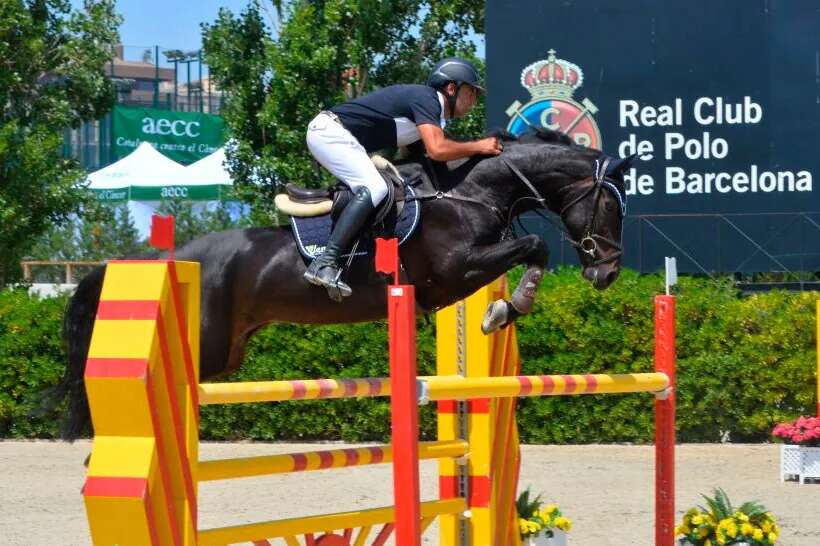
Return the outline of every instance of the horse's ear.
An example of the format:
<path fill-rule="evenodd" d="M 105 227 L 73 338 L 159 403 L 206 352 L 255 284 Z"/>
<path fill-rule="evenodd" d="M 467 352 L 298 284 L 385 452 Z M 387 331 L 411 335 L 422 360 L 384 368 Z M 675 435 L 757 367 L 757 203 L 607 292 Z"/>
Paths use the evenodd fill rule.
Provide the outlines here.
<path fill-rule="evenodd" d="M 633 154 L 624 158 L 616 159 L 612 159 L 608 165 L 606 175 L 615 175 L 619 174 L 622 175 L 626 170 L 630 168 L 633 162 L 637 156 L 637 154 Z"/>

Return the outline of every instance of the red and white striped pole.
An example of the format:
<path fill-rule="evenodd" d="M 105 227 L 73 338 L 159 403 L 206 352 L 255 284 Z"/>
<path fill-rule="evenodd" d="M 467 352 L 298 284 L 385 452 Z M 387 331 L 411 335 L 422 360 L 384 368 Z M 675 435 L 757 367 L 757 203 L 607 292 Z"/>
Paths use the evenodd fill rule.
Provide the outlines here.
<path fill-rule="evenodd" d="M 676 381 L 675 320 L 675 297 L 670 295 L 660 295 L 655 297 L 655 370 L 666 374 L 669 378 L 669 386 L 663 394 L 656 396 L 655 409 L 655 460 L 656 480 L 655 487 L 656 537 L 655 546 L 674 546 L 675 510 L 675 389 Z"/>
<path fill-rule="evenodd" d="M 376 258 L 376 270 L 393 275 L 394 284 L 387 286 L 389 348 L 390 362 L 392 439 L 396 546 L 420 546 L 420 509 L 418 447 L 418 429 L 415 310 L 414 285 L 399 285 L 398 243 L 396 239 L 387 240 L 377 239 Z"/>

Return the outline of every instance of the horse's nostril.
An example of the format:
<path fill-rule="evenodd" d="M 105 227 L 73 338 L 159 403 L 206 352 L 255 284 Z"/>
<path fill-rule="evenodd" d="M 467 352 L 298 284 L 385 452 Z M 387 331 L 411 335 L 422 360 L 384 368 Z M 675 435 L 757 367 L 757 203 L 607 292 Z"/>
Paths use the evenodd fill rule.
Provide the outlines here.
<path fill-rule="evenodd" d="M 619 271 L 617 270 L 611 270 L 606 276 L 606 282 L 607 286 L 608 286 L 615 282 L 615 281 L 619 275 Z"/>

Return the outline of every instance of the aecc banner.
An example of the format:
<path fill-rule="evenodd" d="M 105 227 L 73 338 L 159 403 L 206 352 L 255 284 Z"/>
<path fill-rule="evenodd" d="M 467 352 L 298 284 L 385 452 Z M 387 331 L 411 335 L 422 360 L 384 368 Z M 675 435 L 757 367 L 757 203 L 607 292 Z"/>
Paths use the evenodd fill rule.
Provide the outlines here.
<path fill-rule="evenodd" d="M 115 160 L 128 155 L 142 142 L 153 143 L 156 149 L 168 157 L 183 164 L 188 164 L 211 154 L 224 144 L 224 122 L 221 117 L 204 113 L 184 112 L 117 105 L 112 112 L 112 146 Z"/>

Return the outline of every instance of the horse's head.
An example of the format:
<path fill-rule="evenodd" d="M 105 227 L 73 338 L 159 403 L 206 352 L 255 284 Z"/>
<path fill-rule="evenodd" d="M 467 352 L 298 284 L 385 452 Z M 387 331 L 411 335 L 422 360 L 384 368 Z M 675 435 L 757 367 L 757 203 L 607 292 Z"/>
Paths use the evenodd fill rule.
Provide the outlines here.
<path fill-rule="evenodd" d="M 583 270 L 583 276 L 592 283 L 595 288 L 602 290 L 611 285 L 619 275 L 623 250 L 622 233 L 623 220 L 626 212 L 626 198 L 623 174 L 634 158 L 614 159 L 601 154 L 594 161 L 592 174 L 565 186 L 559 212 L 570 236 L 570 241 L 576 248 Z"/>
<path fill-rule="evenodd" d="M 622 226 L 626 208 L 626 198 L 623 174 L 632 162 L 633 157 L 622 159 L 610 158 L 599 151 L 579 146 L 564 134 L 552 131 L 540 130 L 536 133 L 514 138 L 522 144 L 529 145 L 530 153 L 520 159 L 532 176 L 535 192 L 542 192 L 548 207 L 560 216 L 566 228 L 568 239 L 576 248 L 583 270 L 583 276 L 599 289 L 604 289 L 613 283 L 619 274 L 622 255 Z M 501 135 L 509 139 L 510 135 Z"/>

